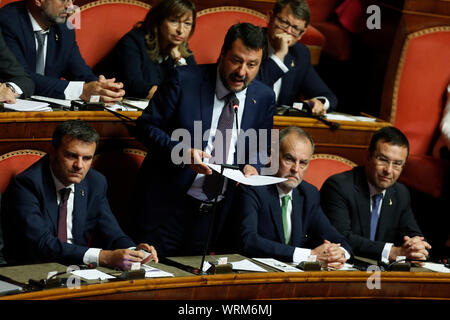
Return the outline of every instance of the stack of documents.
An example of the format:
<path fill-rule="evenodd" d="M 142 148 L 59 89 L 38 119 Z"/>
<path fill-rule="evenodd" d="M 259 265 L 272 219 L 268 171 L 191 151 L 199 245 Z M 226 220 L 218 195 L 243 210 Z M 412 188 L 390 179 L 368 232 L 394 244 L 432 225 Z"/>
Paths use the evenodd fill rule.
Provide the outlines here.
<path fill-rule="evenodd" d="M 50 108 L 48 103 L 35 101 L 26 100 L 20 99 L 16 99 L 16 103 L 12 104 L 4 103 L 4 108 L 8 110 L 18 111 L 23 112 L 41 112 L 52 111 L 52 108 Z"/>

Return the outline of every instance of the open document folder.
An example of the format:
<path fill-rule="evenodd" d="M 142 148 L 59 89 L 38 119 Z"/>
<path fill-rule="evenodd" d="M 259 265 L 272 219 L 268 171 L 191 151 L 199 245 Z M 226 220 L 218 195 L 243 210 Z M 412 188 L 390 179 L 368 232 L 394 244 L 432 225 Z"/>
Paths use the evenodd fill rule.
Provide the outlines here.
<path fill-rule="evenodd" d="M 235 181 L 246 185 L 257 186 L 261 186 L 266 185 L 275 184 L 288 180 L 285 178 L 281 178 L 277 177 L 269 176 L 254 175 L 249 177 L 245 177 L 243 173 L 239 170 L 235 169 L 224 168 L 223 175 L 228 178 Z M 206 164 L 213 170 L 219 173 L 221 172 L 221 165 L 211 164 Z"/>
<path fill-rule="evenodd" d="M 16 103 L 12 104 L 4 103 L 4 107 L 6 110 L 10 110 L 24 112 L 30 112 L 34 111 L 35 112 L 52 111 L 52 108 L 48 106 L 50 105 L 48 103 L 44 102 L 25 100 L 21 99 L 16 99 Z"/>

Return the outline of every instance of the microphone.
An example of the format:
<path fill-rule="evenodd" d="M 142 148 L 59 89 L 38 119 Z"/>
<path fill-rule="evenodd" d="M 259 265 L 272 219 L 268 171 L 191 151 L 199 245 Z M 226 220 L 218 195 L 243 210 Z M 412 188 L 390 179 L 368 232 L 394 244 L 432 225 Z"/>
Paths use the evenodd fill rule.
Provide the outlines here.
<path fill-rule="evenodd" d="M 238 115 L 239 103 L 239 99 L 235 96 L 233 96 L 231 100 L 233 109 L 235 113 L 236 125 L 236 140 L 237 142 L 239 131 Z"/>

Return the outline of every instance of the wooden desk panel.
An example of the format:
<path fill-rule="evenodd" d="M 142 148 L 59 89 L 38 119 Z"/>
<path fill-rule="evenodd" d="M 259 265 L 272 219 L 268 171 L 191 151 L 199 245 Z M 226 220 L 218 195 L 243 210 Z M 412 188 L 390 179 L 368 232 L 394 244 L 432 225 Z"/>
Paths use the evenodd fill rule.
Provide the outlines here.
<path fill-rule="evenodd" d="M 92 300 L 101 299 L 140 300 L 144 299 L 183 300 L 214 300 L 283 299 L 303 300 L 318 299 L 324 300 L 335 299 L 384 299 L 450 300 L 450 274 L 427 272 L 387 272 L 381 273 L 381 289 L 368 289 L 366 284 L 370 273 L 355 271 L 324 271 L 322 272 L 275 273 L 255 273 L 181 277 L 110 282 L 83 286 L 79 289 L 53 289 L 1 297 L 6 300 L 41 299 L 87 299 Z"/>
<path fill-rule="evenodd" d="M 51 145 L 51 138 L 55 127 L 60 123 L 69 119 L 81 119 L 91 123 L 100 135 L 99 153 L 105 149 L 129 147 L 145 149 L 142 144 L 131 135 L 128 126 L 111 113 L 104 111 L 57 111 L 53 112 L 6 112 L 0 113 L 0 154 L 20 149 L 34 149 L 49 152 Z M 339 155 L 361 164 L 366 157 L 366 151 L 372 135 L 377 129 L 391 124 L 382 121 L 370 122 L 358 122 L 340 121 L 340 128 L 333 131 L 320 121 L 310 118 L 296 117 L 274 116 L 274 127 L 279 129 L 293 125 L 300 126 L 311 134 L 316 144 L 316 153 L 329 153 Z M 122 114 L 134 120 L 139 116 L 142 112 L 122 112 Z M 134 127 L 134 122 L 128 124 Z"/>

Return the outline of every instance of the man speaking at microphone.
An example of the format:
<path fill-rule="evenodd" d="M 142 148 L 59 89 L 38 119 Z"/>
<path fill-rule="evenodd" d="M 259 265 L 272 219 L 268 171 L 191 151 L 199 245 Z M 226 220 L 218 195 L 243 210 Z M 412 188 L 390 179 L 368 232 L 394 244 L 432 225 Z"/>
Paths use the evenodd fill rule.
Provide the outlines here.
<path fill-rule="evenodd" d="M 206 243 L 215 196 L 218 200 L 210 247 L 212 251 L 220 250 L 219 239 L 229 208 L 236 183 L 227 179 L 222 188 L 218 185 L 220 178 L 202 161 L 220 164 L 238 164 L 245 176 L 256 175 L 261 165 L 261 159 L 256 156 L 262 150 L 253 150 L 247 142 L 241 151 L 237 146 L 236 130 L 254 129 L 258 135 L 261 128 L 269 132 L 273 127 L 274 94 L 272 89 L 258 81 L 253 81 L 265 54 L 266 38 L 262 28 L 247 23 L 233 25 L 228 31 L 217 64 L 177 67 L 167 83 L 160 87 L 147 108 L 137 122 L 140 141 L 149 148 L 149 152 L 141 167 L 134 205 L 135 240 L 153 243 L 160 256 L 193 255 L 202 254 Z M 179 148 L 183 150 L 183 163 L 175 162 L 174 155 Z M 189 135 L 185 140 L 174 136 L 181 130 Z M 265 142 L 266 154 L 270 146 L 270 134 Z M 231 139 L 223 139 L 227 134 L 231 133 Z"/>

